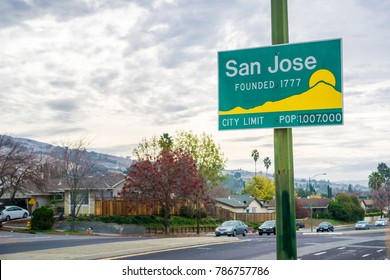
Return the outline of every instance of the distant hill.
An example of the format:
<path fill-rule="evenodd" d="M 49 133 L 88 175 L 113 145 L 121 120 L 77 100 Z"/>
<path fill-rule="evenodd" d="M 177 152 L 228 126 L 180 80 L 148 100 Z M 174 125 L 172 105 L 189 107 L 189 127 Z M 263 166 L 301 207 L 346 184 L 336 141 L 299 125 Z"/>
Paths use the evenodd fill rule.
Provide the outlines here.
<path fill-rule="evenodd" d="M 88 154 L 93 161 L 101 168 L 107 169 L 107 171 L 114 171 L 123 172 L 132 165 L 132 160 L 128 158 L 125 158 L 107 154 L 100 153 L 92 151 L 88 151 Z M 11 137 L 14 141 L 24 147 L 29 151 L 33 151 L 38 154 L 46 156 L 51 156 L 54 150 L 58 149 L 62 149 L 62 147 L 46 143 L 40 142 L 30 139 L 23 138 Z"/>

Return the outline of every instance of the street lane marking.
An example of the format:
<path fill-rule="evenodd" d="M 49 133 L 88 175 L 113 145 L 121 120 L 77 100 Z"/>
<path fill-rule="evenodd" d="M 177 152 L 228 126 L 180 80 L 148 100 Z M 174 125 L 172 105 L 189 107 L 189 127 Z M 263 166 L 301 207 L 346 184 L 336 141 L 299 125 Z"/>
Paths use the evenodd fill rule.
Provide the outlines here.
<path fill-rule="evenodd" d="M 364 258 L 371 255 L 372 254 L 366 254 L 361 257 Z"/>
<path fill-rule="evenodd" d="M 313 255 L 317 256 L 327 253 L 325 250 L 324 252 L 320 252 Z"/>
<path fill-rule="evenodd" d="M 380 252 L 384 251 L 384 249 L 378 249 L 380 250 L 375 251 L 379 253 Z"/>
<path fill-rule="evenodd" d="M 338 250 L 342 250 L 346 248 L 347 247 L 342 247 L 338 248 Z"/>

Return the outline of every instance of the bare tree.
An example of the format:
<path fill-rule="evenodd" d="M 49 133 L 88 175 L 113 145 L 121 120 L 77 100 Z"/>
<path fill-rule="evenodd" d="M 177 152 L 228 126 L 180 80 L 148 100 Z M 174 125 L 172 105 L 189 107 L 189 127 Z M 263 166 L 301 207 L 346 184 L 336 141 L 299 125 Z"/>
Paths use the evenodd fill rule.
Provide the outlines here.
<path fill-rule="evenodd" d="M 0 198 L 7 192 L 10 196 L 11 201 L 15 204 L 15 197 L 17 193 L 24 193 L 29 192 L 32 187 L 34 187 L 39 190 L 43 190 L 45 186 L 45 175 L 43 171 L 44 159 L 36 154 L 34 151 L 29 151 L 18 143 L 11 136 L 1 135 L 0 138 Z"/>
<path fill-rule="evenodd" d="M 57 160 L 52 164 L 54 164 L 53 168 L 55 168 L 64 182 L 64 188 L 69 190 L 69 196 L 65 197 L 66 200 L 70 207 L 71 226 L 71 230 L 75 230 L 75 220 L 79 213 L 81 206 L 89 201 L 89 191 L 93 184 L 93 177 L 95 162 L 90 157 L 86 149 L 86 142 L 83 138 L 75 142 L 67 144 L 61 148 L 57 148 L 55 154 L 52 156 Z"/>

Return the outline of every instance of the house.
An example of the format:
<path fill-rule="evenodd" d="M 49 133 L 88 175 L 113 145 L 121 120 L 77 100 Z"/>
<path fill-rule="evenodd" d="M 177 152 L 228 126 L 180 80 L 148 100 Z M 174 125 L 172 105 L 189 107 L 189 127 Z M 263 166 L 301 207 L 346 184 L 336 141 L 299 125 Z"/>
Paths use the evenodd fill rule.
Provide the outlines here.
<path fill-rule="evenodd" d="M 52 179 L 44 186 L 39 189 L 31 185 L 27 190 L 21 189 L 15 197 L 21 207 L 26 208 L 31 214 L 37 208 L 44 206 L 52 207 L 55 215 L 61 214 L 69 215 L 71 211 L 70 199 L 71 197 L 71 189 L 66 185 L 64 180 L 60 179 Z M 112 172 L 98 177 L 94 177 L 90 187 L 80 190 L 80 193 L 84 195 L 82 203 L 80 207 L 79 215 L 95 215 L 95 199 L 108 199 L 117 196 L 124 184 L 125 180 L 125 175 L 117 172 Z M 8 195 L 4 195 L 0 202 L 6 205 L 10 204 Z"/>
<path fill-rule="evenodd" d="M 311 213 L 327 212 L 330 200 L 329 198 L 298 198 L 299 203 L 302 207 L 310 209 L 311 208 L 313 212 Z M 268 207 L 268 212 L 272 212 L 276 210 L 276 201 L 277 200 L 273 199 L 269 202 Z"/>
<path fill-rule="evenodd" d="M 374 203 L 372 199 L 363 199 L 360 204 L 362 208 L 366 211 L 369 209 L 373 208 L 374 207 Z"/>
<path fill-rule="evenodd" d="M 124 174 L 114 172 L 116 173 L 110 173 L 94 179 L 92 186 L 83 190 L 79 190 L 83 196 L 82 202 L 80 206 L 79 215 L 95 215 L 95 205 L 96 199 L 110 199 L 118 195 L 124 184 L 125 180 Z M 71 189 L 68 187 L 64 187 L 64 215 L 69 215 L 71 212 L 71 203 L 70 205 L 71 197 Z"/>
<path fill-rule="evenodd" d="M 266 213 L 267 211 L 264 202 L 250 195 L 232 195 L 226 198 L 215 198 L 214 201 L 216 207 L 220 207 L 228 210 L 234 213 Z"/>

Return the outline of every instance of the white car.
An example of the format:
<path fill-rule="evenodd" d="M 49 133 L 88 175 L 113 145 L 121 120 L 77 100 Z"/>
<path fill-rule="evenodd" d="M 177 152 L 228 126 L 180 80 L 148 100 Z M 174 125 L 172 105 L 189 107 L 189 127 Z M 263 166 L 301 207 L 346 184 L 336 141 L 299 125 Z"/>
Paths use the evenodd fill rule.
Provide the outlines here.
<path fill-rule="evenodd" d="M 5 206 L 4 209 L 1 210 L 0 215 L 0 220 L 3 221 L 8 221 L 14 219 L 22 218 L 26 218 L 29 216 L 29 212 L 25 209 L 22 208 L 18 206 Z"/>
<path fill-rule="evenodd" d="M 384 218 L 382 218 L 378 219 L 375 223 L 375 226 L 387 226 L 388 224 L 388 219 Z"/>

